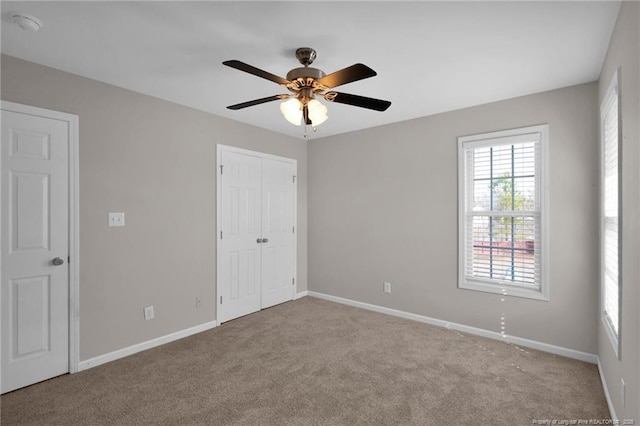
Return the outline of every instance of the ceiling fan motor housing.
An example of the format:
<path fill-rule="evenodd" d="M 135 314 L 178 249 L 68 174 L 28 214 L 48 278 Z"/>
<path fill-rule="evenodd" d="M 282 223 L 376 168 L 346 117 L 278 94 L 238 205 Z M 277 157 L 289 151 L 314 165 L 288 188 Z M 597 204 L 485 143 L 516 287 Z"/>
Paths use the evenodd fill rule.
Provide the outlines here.
<path fill-rule="evenodd" d="M 299 78 L 308 79 L 306 78 L 319 79 L 327 75 L 321 70 L 316 68 L 308 67 L 298 67 L 300 68 L 295 68 L 289 71 L 286 76 L 286 80 L 293 81 Z"/>
<path fill-rule="evenodd" d="M 297 92 L 308 88 L 313 90 L 311 91 L 319 91 L 326 90 L 326 87 L 317 82 L 318 80 L 326 75 L 322 70 L 306 66 L 293 69 L 288 72 L 286 78 L 291 83 L 286 86 L 292 91 Z"/>

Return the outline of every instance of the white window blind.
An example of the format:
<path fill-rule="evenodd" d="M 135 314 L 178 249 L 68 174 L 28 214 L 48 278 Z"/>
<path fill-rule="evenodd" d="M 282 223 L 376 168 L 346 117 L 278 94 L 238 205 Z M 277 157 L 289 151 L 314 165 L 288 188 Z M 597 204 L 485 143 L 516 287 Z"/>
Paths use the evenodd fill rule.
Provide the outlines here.
<path fill-rule="evenodd" d="M 619 162 L 619 137 L 620 133 L 619 120 L 618 78 L 616 73 L 601 106 L 601 127 L 602 161 L 601 181 L 602 189 L 601 223 L 602 231 L 602 305 L 603 319 L 608 333 L 617 352 L 619 329 L 620 282 L 619 275 L 619 243 L 619 181 L 620 177 Z"/>
<path fill-rule="evenodd" d="M 547 126 L 536 126 L 528 128 L 459 138 L 459 183 L 460 202 L 459 287 L 464 288 L 543 299 L 547 298 L 544 271 L 543 210 L 543 145 L 546 139 Z"/>

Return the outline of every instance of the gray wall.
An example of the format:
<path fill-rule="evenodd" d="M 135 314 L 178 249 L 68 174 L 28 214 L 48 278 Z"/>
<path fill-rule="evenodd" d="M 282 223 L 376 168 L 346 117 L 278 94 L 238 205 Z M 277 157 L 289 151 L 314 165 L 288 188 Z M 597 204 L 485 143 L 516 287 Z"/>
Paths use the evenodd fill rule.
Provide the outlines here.
<path fill-rule="evenodd" d="M 616 69 L 620 69 L 621 84 L 622 162 L 622 247 L 622 288 L 621 295 L 622 301 L 620 334 L 621 342 L 621 359 L 617 359 L 601 322 L 598 331 L 599 354 L 606 384 L 614 404 L 617 416 L 621 419 L 633 419 L 640 422 L 640 372 L 638 366 L 640 362 L 640 319 L 639 315 L 640 301 L 640 231 L 639 224 L 640 202 L 640 73 L 640 4 L 636 2 L 623 2 L 601 73 L 599 88 L 599 100 L 602 100 Z M 626 382 L 626 406 L 624 406 L 620 396 L 621 378 Z"/>
<path fill-rule="evenodd" d="M 306 290 L 307 262 L 306 220 L 307 192 L 307 147 L 305 142 L 116 87 L 10 57 L 2 56 L 2 99 L 80 115 L 80 360 L 84 360 L 151 339 L 215 320 L 215 303 L 216 144 L 221 143 L 298 159 L 298 291 Z M 126 213 L 125 228 L 107 228 L 108 211 L 122 211 Z M 143 320 L 143 306 L 154 305 L 156 318 L 152 321 Z M 195 296 L 202 298 L 202 308 L 195 309 Z"/>
<path fill-rule="evenodd" d="M 596 336 L 598 288 L 598 220 L 597 83 L 590 83 L 322 139 L 309 141 L 309 290 L 499 332 L 502 313 L 506 314 L 506 332 L 512 335 L 593 354 L 597 352 Z M 549 123 L 550 245 L 550 302 L 511 297 L 502 302 L 500 295 L 457 289 L 457 137 L 467 135 L 533 125 Z M 383 294 L 382 281 L 392 282 L 392 294 Z"/>

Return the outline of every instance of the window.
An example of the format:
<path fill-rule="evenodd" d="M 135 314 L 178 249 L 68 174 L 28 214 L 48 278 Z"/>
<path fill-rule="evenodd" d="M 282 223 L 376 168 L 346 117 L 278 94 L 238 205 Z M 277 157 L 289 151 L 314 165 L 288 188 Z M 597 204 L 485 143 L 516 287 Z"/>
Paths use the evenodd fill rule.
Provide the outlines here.
<path fill-rule="evenodd" d="M 602 318 L 605 325 L 605 329 L 613 345 L 615 352 L 619 354 L 620 282 L 620 242 L 619 237 L 620 215 L 619 192 L 620 173 L 619 152 L 620 125 L 619 118 L 618 73 L 616 72 L 603 100 L 601 107 L 601 232 L 601 248 Z"/>
<path fill-rule="evenodd" d="M 546 197 L 544 173 L 548 126 L 541 125 L 526 128 L 462 137 L 458 138 L 459 183 L 459 288 L 469 289 L 544 300 L 548 300 L 548 288 L 546 276 L 546 258 L 545 215 Z"/>

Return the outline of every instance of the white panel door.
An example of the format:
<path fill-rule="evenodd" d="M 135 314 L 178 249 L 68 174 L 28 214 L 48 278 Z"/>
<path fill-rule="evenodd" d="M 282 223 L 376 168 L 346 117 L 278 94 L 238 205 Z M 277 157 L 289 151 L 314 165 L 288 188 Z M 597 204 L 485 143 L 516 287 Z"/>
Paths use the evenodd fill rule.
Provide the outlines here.
<path fill-rule="evenodd" d="M 261 304 L 260 292 L 261 258 L 260 248 L 261 232 L 261 158 L 228 151 L 222 151 L 220 161 L 222 168 L 219 175 L 221 196 L 219 210 L 221 217 L 220 253 L 218 268 L 218 322 L 222 322 L 260 310 Z"/>
<path fill-rule="evenodd" d="M 293 177 L 295 173 L 292 163 L 264 158 L 262 162 L 262 234 L 263 238 L 262 251 L 262 309 L 293 299 L 294 257 L 294 186 Z"/>
<path fill-rule="evenodd" d="M 1 236 L 1 333 L 1 393 L 6 392 L 68 372 L 69 368 L 69 271 L 67 264 L 69 249 L 68 175 L 69 147 L 69 132 L 67 122 L 3 110 L 1 132 Z"/>
<path fill-rule="evenodd" d="M 293 299 L 295 291 L 295 197 L 296 187 L 295 182 L 296 164 L 294 160 L 236 148 L 218 145 L 218 220 L 217 287 L 218 301 L 217 322 L 221 323 Z"/>

